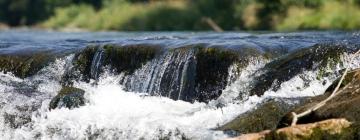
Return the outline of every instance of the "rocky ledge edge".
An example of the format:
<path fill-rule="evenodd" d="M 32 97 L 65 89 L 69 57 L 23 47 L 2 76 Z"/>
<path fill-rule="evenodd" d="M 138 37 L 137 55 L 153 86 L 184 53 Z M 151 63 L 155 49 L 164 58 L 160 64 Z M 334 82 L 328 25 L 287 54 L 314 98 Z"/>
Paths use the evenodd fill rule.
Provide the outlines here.
<path fill-rule="evenodd" d="M 234 130 L 244 134 L 227 140 L 300 140 L 304 139 L 309 140 L 320 140 L 318 139 L 335 140 L 339 139 L 346 140 L 360 139 L 360 69 L 356 69 L 348 73 L 339 90 L 340 93 L 328 102 L 324 106 L 313 112 L 309 115 L 298 120 L 298 125 L 290 126 L 292 118 L 291 112 L 300 113 L 328 97 L 338 83 L 336 80 L 329 88 L 325 94 L 307 99 L 305 102 L 289 111 L 285 115 L 280 118 L 273 118 L 278 123 L 272 123 L 272 125 L 262 126 L 256 126 L 259 125 L 264 125 L 260 122 L 256 123 L 252 123 L 252 127 L 259 128 L 263 128 L 263 130 L 259 132 L 253 132 L 254 130 L 239 130 L 234 126 L 240 127 L 239 125 L 243 125 L 244 121 L 236 121 L 230 122 L 230 124 L 237 122 L 238 125 L 232 124 L 227 127 L 218 128 L 224 130 Z M 268 110 L 268 112 L 273 113 L 280 109 L 272 109 L 275 111 Z M 266 112 L 263 116 L 267 117 Z M 260 121 L 264 119 L 258 118 Z"/>

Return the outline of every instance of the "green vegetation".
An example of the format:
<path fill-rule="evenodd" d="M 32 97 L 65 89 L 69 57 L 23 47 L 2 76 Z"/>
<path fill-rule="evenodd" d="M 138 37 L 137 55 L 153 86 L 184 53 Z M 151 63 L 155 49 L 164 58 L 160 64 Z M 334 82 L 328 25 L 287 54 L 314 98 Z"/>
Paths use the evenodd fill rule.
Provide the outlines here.
<path fill-rule="evenodd" d="M 45 20 L 50 16 L 53 14 L 54 9 L 61 7 L 66 7 L 73 4 L 89 4 L 96 8 L 98 8 L 102 5 L 100 0 L 0 0 L 0 22 L 3 22 L 12 26 L 25 25 L 31 25 L 39 22 L 40 21 Z"/>
<path fill-rule="evenodd" d="M 39 54 L 25 55 L 21 55 L 17 56 L 11 55 L 0 55 L 0 71 L 6 72 L 10 72 L 17 76 L 21 78 L 25 78 L 29 76 L 31 76 L 35 74 L 42 68 L 48 64 L 51 60 L 52 59 L 48 54 L 38 53 Z"/>
<path fill-rule="evenodd" d="M 72 28 L 77 28 L 91 30 L 115 30 L 130 31 L 145 30 L 149 31 L 164 30 L 211 30 L 211 28 L 204 19 L 209 18 L 225 30 L 281 30 L 279 31 L 306 29 L 343 29 L 347 30 L 360 29 L 360 0 L 15 0 L 0 0 L 0 22 L 6 23 L 13 26 L 26 25 L 37 25 L 41 27 L 57 29 Z"/>
<path fill-rule="evenodd" d="M 359 6 L 354 4 L 350 2 L 345 2 L 341 3 L 340 1 L 333 1 L 322 4 L 319 8 L 313 9 L 315 8 L 297 7 L 291 7 L 287 12 L 288 17 L 276 28 L 282 30 L 310 29 L 359 29 L 360 25 L 360 10 Z"/>

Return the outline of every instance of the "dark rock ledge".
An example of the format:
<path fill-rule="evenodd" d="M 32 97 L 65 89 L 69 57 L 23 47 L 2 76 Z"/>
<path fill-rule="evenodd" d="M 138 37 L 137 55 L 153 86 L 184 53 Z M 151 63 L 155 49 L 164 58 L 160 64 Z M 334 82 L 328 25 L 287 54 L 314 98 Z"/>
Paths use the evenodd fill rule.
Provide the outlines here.
<path fill-rule="evenodd" d="M 248 133 L 232 139 L 241 140 L 256 140 L 267 139 L 271 140 L 306 139 L 327 139 L 325 140 L 334 139 L 359 139 L 360 137 L 360 68 L 349 73 L 346 77 L 339 91 L 340 93 L 331 100 L 324 106 L 305 117 L 299 119 L 297 126 L 290 126 L 292 118 L 291 112 L 295 112 L 299 113 L 316 104 L 323 100 L 330 95 L 337 83 L 336 80 L 332 86 L 330 86 L 326 93 L 322 95 L 308 99 L 300 106 L 293 109 L 280 118 L 276 117 L 280 115 L 270 115 L 276 112 L 283 113 L 280 107 L 266 105 L 265 109 L 267 113 L 264 113 L 263 116 L 270 117 L 269 120 L 255 121 L 256 123 L 252 121 L 245 121 L 254 129 L 243 131 L 241 133 Z M 233 129 L 237 127 L 232 127 L 228 124 L 222 128 Z M 267 127 L 263 127 L 265 121 L 267 122 Z M 274 122 L 279 121 L 275 127 L 273 122 Z M 266 128 L 269 130 L 259 130 L 262 128 Z M 260 131 L 262 132 L 253 133 L 256 131 Z M 231 126 L 236 126 L 235 124 L 231 124 Z M 244 121 L 236 121 L 239 122 L 246 122 Z M 261 120 L 260 116 L 259 120 Z"/>

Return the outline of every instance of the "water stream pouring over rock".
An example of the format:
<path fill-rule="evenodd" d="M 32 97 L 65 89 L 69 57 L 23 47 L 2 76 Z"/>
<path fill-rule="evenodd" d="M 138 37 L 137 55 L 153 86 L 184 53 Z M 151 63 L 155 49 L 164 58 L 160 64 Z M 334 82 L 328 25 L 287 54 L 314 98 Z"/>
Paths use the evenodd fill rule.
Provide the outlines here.
<path fill-rule="evenodd" d="M 7 139 L 170 139 L 221 139 L 237 134 L 230 131 L 221 131 L 231 127 L 232 119 L 247 123 L 237 130 L 244 132 L 250 132 L 260 128 L 251 127 L 252 117 L 266 113 L 266 107 L 270 104 L 280 106 L 279 113 L 284 114 L 308 97 L 322 94 L 340 74 L 344 67 L 360 68 L 359 58 L 353 63 L 348 62 L 349 55 L 359 48 L 360 38 L 356 33 L 338 32 L 271 33 L 267 34 L 225 33 L 220 34 L 210 33 L 72 33 L 46 32 L 21 32 L 9 31 L 0 33 L 0 127 L 0 137 Z M 270 129 L 280 118 L 275 116 L 276 119 L 266 120 L 265 128 Z M 265 108 L 262 112 L 253 112 L 257 108 Z M 12 34 L 14 38 L 8 38 L 7 34 Z"/>

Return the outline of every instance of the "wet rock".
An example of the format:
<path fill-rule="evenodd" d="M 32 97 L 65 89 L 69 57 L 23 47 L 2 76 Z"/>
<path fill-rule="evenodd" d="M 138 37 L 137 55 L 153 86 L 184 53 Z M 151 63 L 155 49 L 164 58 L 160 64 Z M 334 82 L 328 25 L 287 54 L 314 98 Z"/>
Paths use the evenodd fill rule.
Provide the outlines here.
<path fill-rule="evenodd" d="M 103 72 L 104 68 L 107 67 L 114 72 L 118 73 L 131 74 L 137 69 L 147 62 L 155 57 L 160 51 L 160 46 L 135 45 L 127 46 L 121 46 L 109 44 L 110 45 L 98 46 L 90 46 L 77 53 L 73 62 L 74 68 L 67 72 L 64 76 L 62 81 L 63 85 L 71 85 L 73 80 L 82 80 L 88 82 L 92 79 L 98 79 L 99 73 Z"/>
<path fill-rule="evenodd" d="M 302 139 L 311 140 L 317 140 L 321 139 L 332 140 L 339 140 L 337 139 L 345 140 L 349 140 L 356 139 L 355 135 L 354 137 L 355 130 L 350 122 L 345 119 L 331 119 L 318 122 L 307 124 L 298 125 L 284 128 L 273 131 L 266 130 L 258 133 L 246 134 L 240 136 L 230 140 L 265 140 L 263 139 L 270 140 L 304 140 Z"/>
<path fill-rule="evenodd" d="M 205 102 L 218 98 L 222 94 L 222 90 L 228 85 L 229 67 L 234 64 L 237 64 L 237 71 L 241 71 L 242 68 L 246 67 L 249 63 L 250 54 L 245 53 L 252 51 L 251 55 L 258 56 L 261 54 L 252 50 L 236 50 L 220 47 L 190 46 L 175 48 L 169 50 L 171 53 L 169 61 L 167 64 L 170 64 L 166 69 L 161 78 L 160 87 L 160 92 L 162 96 L 169 97 L 176 100 L 180 99 L 181 100 L 192 102 L 196 101 Z"/>
<path fill-rule="evenodd" d="M 29 76 L 31 76 L 35 74 L 42 68 L 46 66 L 46 65 L 54 59 L 48 54 L 44 53 L 37 53 L 33 54 L 6 54 L 0 55 L 0 71 L 9 72 L 13 73 L 16 76 L 21 78 L 25 78 Z"/>
<path fill-rule="evenodd" d="M 49 109 L 52 109 L 65 107 L 70 109 L 78 107 L 84 105 L 85 103 L 84 95 L 85 91 L 81 89 L 72 87 L 63 87 L 60 91 L 51 101 L 49 107 Z"/>
<path fill-rule="evenodd" d="M 241 58 L 239 54 L 232 50 L 223 49 L 219 48 L 199 48 L 196 54 L 196 76 L 195 80 L 196 86 L 196 90 L 200 92 L 197 97 L 198 101 L 205 102 L 210 100 L 215 99 L 221 95 L 222 91 L 226 86 L 227 84 L 228 70 L 230 66 L 236 62 L 241 62 L 243 67 L 248 62 L 242 62 L 238 60 Z"/>
<path fill-rule="evenodd" d="M 70 72 L 65 75 L 66 78 L 65 79 L 70 81 L 70 80 L 79 78 L 81 78 L 77 76 L 82 76 L 82 80 L 89 81 L 90 77 L 91 65 L 95 54 L 99 47 L 95 46 L 91 46 L 84 49 L 84 50 L 76 54 L 75 59 L 73 63 L 74 67 Z M 76 73 L 79 72 L 81 73 Z"/>
<path fill-rule="evenodd" d="M 335 44 L 317 44 L 315 46 L 298 50 L 287 55 L 281 57 L 266 65 L 261 71 L 265 71 L 266 72 L 255 78 L 256 80 L 252 89 L 250 92 L 250 95 L 262 95 L 266 91 L 270 89 L 275 91 L 279 89 L 281 84 L 282 83 L 289 80 L 300 73 L 306 70 L 315 70 L 320 69 L 320 73 L 317 78 L 321 78 L 332 73 L 326 73 L 324 69 L 334 69 L 337 64 L 341 63 L 340 59 L 341 55 L 345 52 L 353 52 L 354 50 L 347 48 L 350 46 Z"/>
<path fill-rule="evenodd" d="M 112 69 L 114 69 L 117 73 L 123 72 L 126 74 L 132 74 L 135 70 L 139 68 L 148 61 L 154 58 L 159 52 L 160 54 L 160 46 L 137 45 L 119 47 L 112 45 L 106 45 L 104 46 L 105 54 L 105 65 L 110 65 Z"/>
<path fill-rule="evenodd" d="M 150 84 L 146 83 L 135 86 L 123 81 L 125 88 L 130 91 L 149 92 L 150 94 L 153 92 L 177 100 L 179 99 L 191 102 L 197 101 L 206 102 L 220 96 L 222 91 L 227 85 L 228 70 L 231 64 L 237 63 L 240 67 L 239 68 L 245 67 L 248 63 L 248 57 L 241 57 L 240 53 L 245 53 L 251 51 L 251 55 L 261 54 L 253 50 L 236 51 L 224 48 L 196 46 L 190 46 L 171 48 L 153 45 L 136 45 L 122 46 L 109 44 L 102 46 L 90 46 L 75 55 L 74 63 L 74 67 L 64 76 L 62 81 L 63 85 L 71 86 L 73 80 L 80 80 L 88 82 L 92 79 L 97 79 L 99 73 L 103 72 L 104 68 L 108 68 L 116 74 L 122 73 L 127 76 L 133 74 L 136 70 L 140 69 L 143 65 L 152 60 L 157 61 L 153 69 L 160 68 L 164 69 L 160 76 L 154 72 L 148 73 L 142 77 L 153 76 L 159 76 L 150 78 L 151 81 L 155 78 L 161 78 L 156 87 L 142 87 Z M 147 91 L 151 89 L 160 89 L 157 91 Z"/>
<path fill-rule="evenodd" d="M 233 120 L 218 128 L 218 130 L 228 131 L 230 130 L 234 130 L 238 132 L 239 133 L 248 133 L 257 132 L 268 129 L 272 130 L 276 128 L 282 116 L 283 116 L 290 110 L 294 108 L 297 104 L 287 104 L 291 101 L 290 100 L 271 99 L 267 101 L 266 101 L 262 104 L 248 112 L 242 114 Z M 297 99 L 300 104 L 301 100 L 306 100 L 304 99 Z M 295 100 L 292 100 L 291 102 L 295 102 Z"/>
<path fill-rule="evenodd" d="M 31 118 L 33 113 L 41 107 L 41 103 L 32 102 L 30 103 L 25 103 L 18 105 L 12 105 L 11 108 L 1 113 L 0 114 L 3 119 L 4 123 L 5 124 L 11 128 L 16 129 L 26 125 L 31 122 L 32 118 Z"/>
<path fill-rule="evenodd" d="M 355 70 L 347 75 L 345 82 L 347 84 L 340 89 L 339 94 L 329 101 L 324 106 L 313 112 L 309 115 L 298 119 L 298 123 L 302 124 L 305 123 L 309 123 L 323 120 L 333 118 L 345 118 L 353 123 L 357 130 L 360 130 L 360 107 L 359 109 L 360 103 L 360 70 Z M 315 97 L 308 103 L 291 111 L 291 112 L 295 112 L 299 113 L 311 107 L 328 97 L 332 92 L 334 87 L 338 83 L 334 83 L 334 86 L 330 87 L 325 95 L 321 96 Z M 292 116 L 289 111 L 289 113 L 283 117 L 278 127 L 282 127 L 287 126 L 291 124 Z M 360 131 L 357 131 L 357 136 L 360 136 Z"/>
<path fill-rule="evenodd" d="M 16 114 L 4 113 L 3 116 L 5 123 L 6 124 L 11 128 L 15 128 L 13 129 L 19 128 L 24 125 L 30 122 L 31 122 L 31 116 L 24 113 L 25 114 Z"/>

